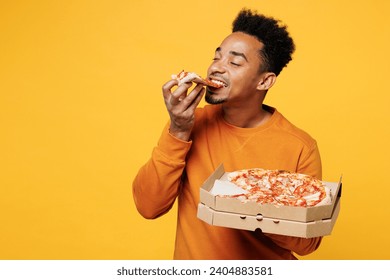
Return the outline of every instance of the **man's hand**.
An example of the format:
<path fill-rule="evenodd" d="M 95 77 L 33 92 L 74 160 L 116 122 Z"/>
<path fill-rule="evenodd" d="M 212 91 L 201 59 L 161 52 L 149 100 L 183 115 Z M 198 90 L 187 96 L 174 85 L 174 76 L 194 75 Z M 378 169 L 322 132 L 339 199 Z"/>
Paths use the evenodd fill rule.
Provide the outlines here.
<path fill-rule="evenodd" d="M 202 85 L 196 85 L 188 94 L 188 91 L 192 85 L 192 83 L 186 83 L 178 87 L 172 91 L 173 87 L 178 84 L 177 80 L 171 80 L 162 86 L 162 90 L 165 103 L 167 109 L 170 116 L 171 123 L 169 132 L 174 136 L 184 141 L 189 141 L 191 132 L 194 125 L 195 118 L 194 114 L 196 108 L 202 99 L 205 89 Z"/>

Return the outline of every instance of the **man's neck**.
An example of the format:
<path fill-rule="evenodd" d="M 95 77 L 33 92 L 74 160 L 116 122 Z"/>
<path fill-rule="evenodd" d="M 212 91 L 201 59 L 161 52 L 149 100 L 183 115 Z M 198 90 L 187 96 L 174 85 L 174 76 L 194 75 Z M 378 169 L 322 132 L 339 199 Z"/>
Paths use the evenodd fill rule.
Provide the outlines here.
<path fill-rule="evenodd" d="M 228 107 L 224 106 L 222 107 L 223 115 L 224 120 L 230 124 L 238 127 L 245 128 L 252 128 L 257 127 L 264 124 L 271 117 L 272 113 L 265 110 L 261 104 L 256 107 L 252 106 L 251 108 L 233 107 Z"/>

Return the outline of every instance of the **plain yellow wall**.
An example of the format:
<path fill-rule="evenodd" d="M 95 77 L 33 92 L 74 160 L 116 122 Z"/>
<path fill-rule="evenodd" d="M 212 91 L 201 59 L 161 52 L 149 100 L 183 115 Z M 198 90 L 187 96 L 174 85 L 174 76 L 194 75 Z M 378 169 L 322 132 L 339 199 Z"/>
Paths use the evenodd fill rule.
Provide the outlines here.
<path fill-rule="evenodd" d="M 172 74 L 184 69 L 204 74 L 220 41 L 229 34 L 232 20 L 242 7 L 249 7 L 280 19 L 288 25 L 297 47 L 294 59 L 282 73 L 265 102 L 276 107 L 288 118 L 316 138 L 322 153 L 324 180 L 337 181 L 343 173 L 342 209 L 332 235 L 325 237 L 319 250 L 304 259 L 390 259 L 390 247 L 388 222 L 390 189 L 389 177 L 390 125 L 389 55 L 390 1 L 343 1 L 282 0 L 270 1 L 99 1 L 2 1 L 0 10 L 0 259 L 171 259 L 175 232 L 176 208 L 165 216 L 153 221 L 144 220 L 135 210 L 131 193 L 131 183 L 138 169 L 148 158 L 168 117 L 161 94 L 161 86 Z"/>

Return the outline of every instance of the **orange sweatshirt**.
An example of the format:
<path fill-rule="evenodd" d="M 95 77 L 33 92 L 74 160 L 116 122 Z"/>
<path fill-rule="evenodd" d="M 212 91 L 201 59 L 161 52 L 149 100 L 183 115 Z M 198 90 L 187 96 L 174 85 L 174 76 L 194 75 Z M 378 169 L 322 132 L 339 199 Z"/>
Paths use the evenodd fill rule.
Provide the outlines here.
<path fill-rule="evenodd" d="M 203 108 L 198 108 L 195 117 L 195 124 L 190 142 L 182 141 L 172 136 L 168 131 L 169 124 L 165 128 L 157 145 L 153 150 L 151 158 L 139 171 L 133 183 L 133 194 L 135 203 L 139 212 L 146 218 L 151 219 L 159 217 L 169 211 L 178 197 L 178 215 L 174 259 L 296 259 L 294 252 L 299 255 L 305 255 L 317 250 L 322 238 L 301 238 L 270 234 L 263 234 L 260 230 L 255 232 L 212 226 L 202 221 L 197 218 L 197 206 L 199 202 L 199 190 L 204 181 L 223 162 L 226 171 L 231 171 L 248 168 L 282 169 L 314 176 L 321 179 L 321 161 L 316 141 L 303 131 L 293 125 L 274 108 L 263 105 L 266 110 L 272 112 L 272 116 L 265 124 L 255 128 L 241 128 L 230 125 L 222 117 L 220 105 L 207 105 Z"/>

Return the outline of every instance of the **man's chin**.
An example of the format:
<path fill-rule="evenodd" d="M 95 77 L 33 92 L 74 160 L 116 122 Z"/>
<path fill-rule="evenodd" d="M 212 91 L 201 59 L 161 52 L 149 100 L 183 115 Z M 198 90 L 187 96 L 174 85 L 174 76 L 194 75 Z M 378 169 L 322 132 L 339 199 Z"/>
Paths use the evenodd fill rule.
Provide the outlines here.
<path fill-rule="evenodd" d="M 205 100 L 208 104 L 215 105 L 224 103 L 226 100 L 226 99 L 214 97 L 212 93 L 206 93 L 205 98 Z"/>

